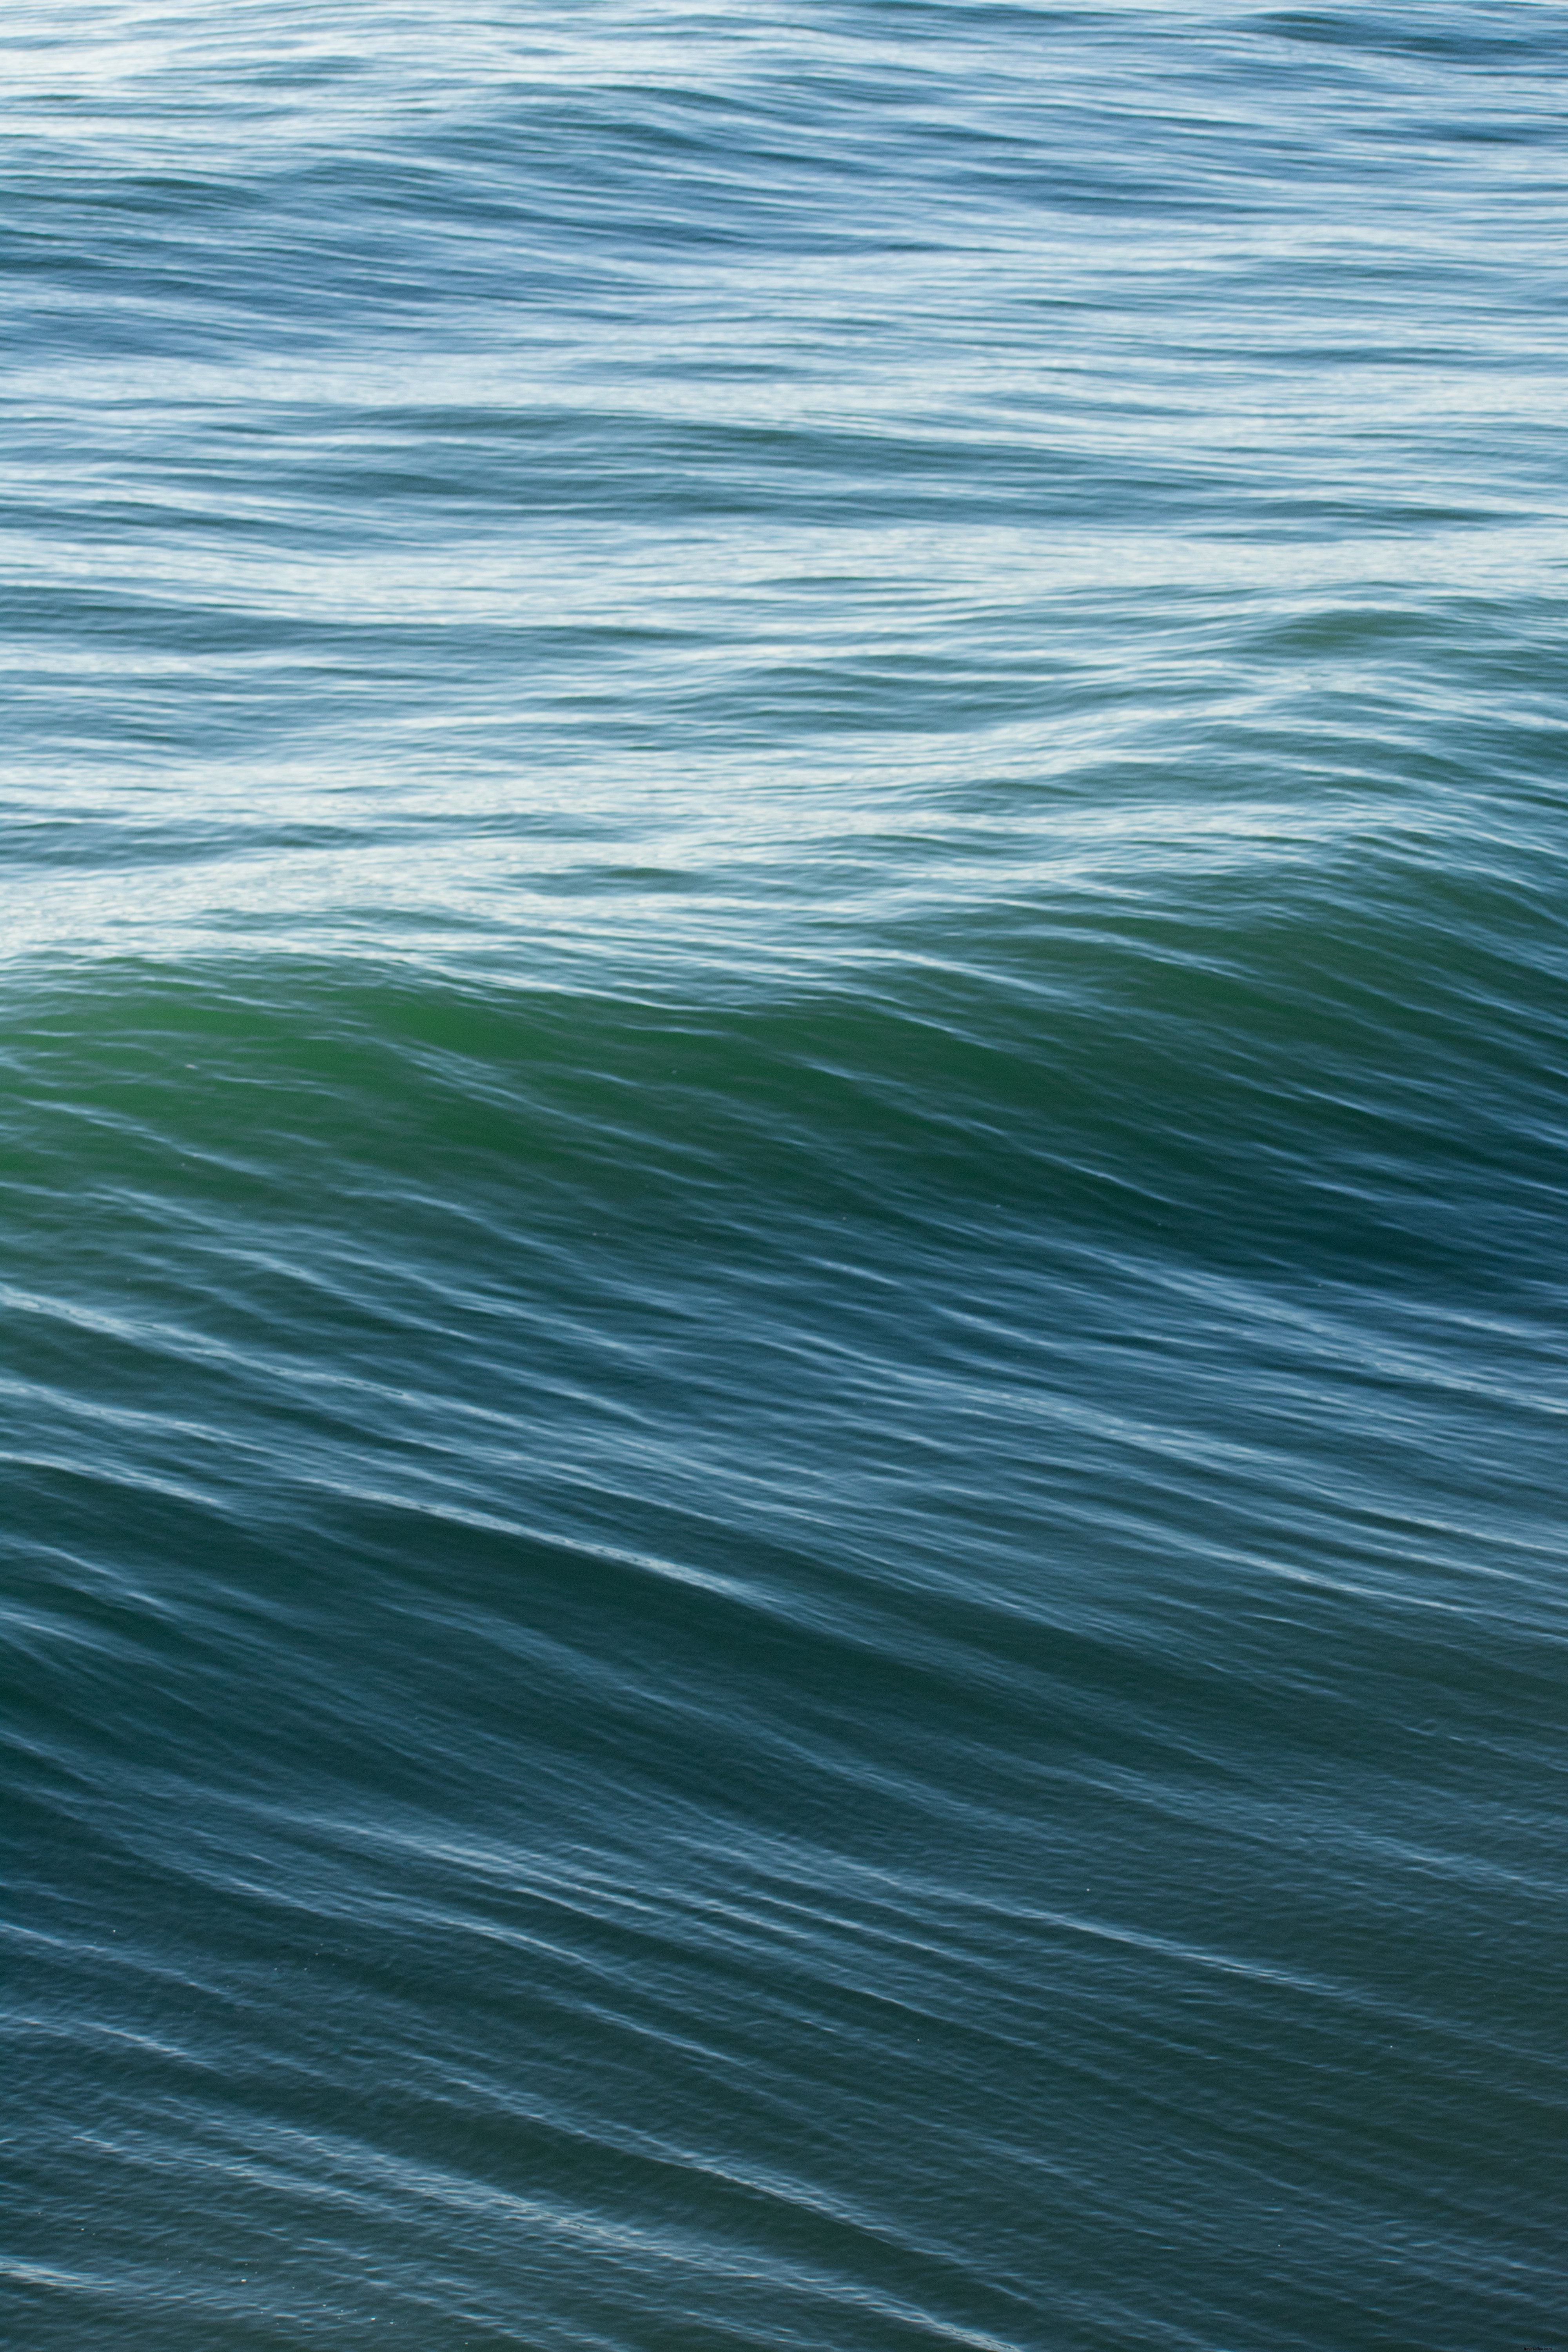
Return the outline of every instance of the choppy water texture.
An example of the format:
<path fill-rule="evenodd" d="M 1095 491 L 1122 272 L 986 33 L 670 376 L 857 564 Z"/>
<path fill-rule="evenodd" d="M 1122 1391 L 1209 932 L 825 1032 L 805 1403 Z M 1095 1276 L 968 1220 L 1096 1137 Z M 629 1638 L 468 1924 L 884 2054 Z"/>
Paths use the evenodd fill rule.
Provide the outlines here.
<path fill-rule="evenodd" d="M 1550 2352 L 1568 2342 L 1563 2240 L 1564 905 L 1564 6 L 1161 7 L 808 0 L 791 5 L 90 5 L 7 16 L 5 559 L 5 1277 L 13 2170 L 7 2332 L 30 2352 Z"/>

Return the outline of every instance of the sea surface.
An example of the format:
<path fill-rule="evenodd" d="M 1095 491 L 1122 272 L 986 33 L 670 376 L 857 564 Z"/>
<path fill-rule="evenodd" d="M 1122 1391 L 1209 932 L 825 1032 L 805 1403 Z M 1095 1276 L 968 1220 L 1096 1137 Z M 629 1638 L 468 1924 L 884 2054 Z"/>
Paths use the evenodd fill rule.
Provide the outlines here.
<path fill-rule="evenodd" d="M 45 0 L 3 24 L 5 739 L 0 1044 L 9 2199 L 0 2306 L 21 2352 L 1563 2352 L 1568 2124 L 1568 6 L 1026 5 L 1026 0 Z"/>

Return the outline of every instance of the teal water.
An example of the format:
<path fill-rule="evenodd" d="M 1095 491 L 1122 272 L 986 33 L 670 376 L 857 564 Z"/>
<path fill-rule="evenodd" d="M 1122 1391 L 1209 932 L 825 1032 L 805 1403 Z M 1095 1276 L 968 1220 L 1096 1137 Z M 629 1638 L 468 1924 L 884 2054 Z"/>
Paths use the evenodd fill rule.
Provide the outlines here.
<path fill-rule="evenodd" d="M 10 2176 L 5 2332 L 29 2352 L 1550 2352 L 1563 2345 L 1563 1193 L 1567 1134 L 1563 5 L 1043 7 L 957 0 L 352 5 L 46 0 L 6 19 L 5 277 L 3 1276 Z"/>

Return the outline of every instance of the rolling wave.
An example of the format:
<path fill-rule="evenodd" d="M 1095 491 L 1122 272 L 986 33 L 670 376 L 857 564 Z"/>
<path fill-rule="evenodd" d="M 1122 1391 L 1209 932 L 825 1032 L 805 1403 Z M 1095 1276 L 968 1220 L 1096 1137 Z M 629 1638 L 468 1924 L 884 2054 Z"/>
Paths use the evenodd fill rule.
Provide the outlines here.
<path fill-rule="evenodd" d="M 7 680 L 2 1276 L 17 2205 L 7 2284 L 30 2346 L 531 2347 L 1542 2352 L 1563 2306 L 1549 2158 L 1561 2133 L 1562 1204 L 1565 1169 L 1558 56 L 1564 10 L 819 5 L 360 11 L 47 4 L 9 27 L 8 285 L 21 336 L 0 486 Z"/>

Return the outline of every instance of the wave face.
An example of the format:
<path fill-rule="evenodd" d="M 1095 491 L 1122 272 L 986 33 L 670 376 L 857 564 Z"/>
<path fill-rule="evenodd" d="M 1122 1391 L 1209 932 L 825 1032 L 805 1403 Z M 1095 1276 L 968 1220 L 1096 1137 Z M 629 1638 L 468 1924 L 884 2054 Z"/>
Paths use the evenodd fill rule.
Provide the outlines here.
<path fill-rule="evenodd" d="M 1568 954 L 1563 668 L 1563 5 L 1042 7 L 1019 0 L 496 0 L 492 8 L 47 0 L 8 19 L 5 232 L 16 360 L 5 397 L 5 1430 L 15 2203 L 6 2289 L 28 2352 L 1541 2352 L 1561 2339 L 1563 1234 Z"/>

